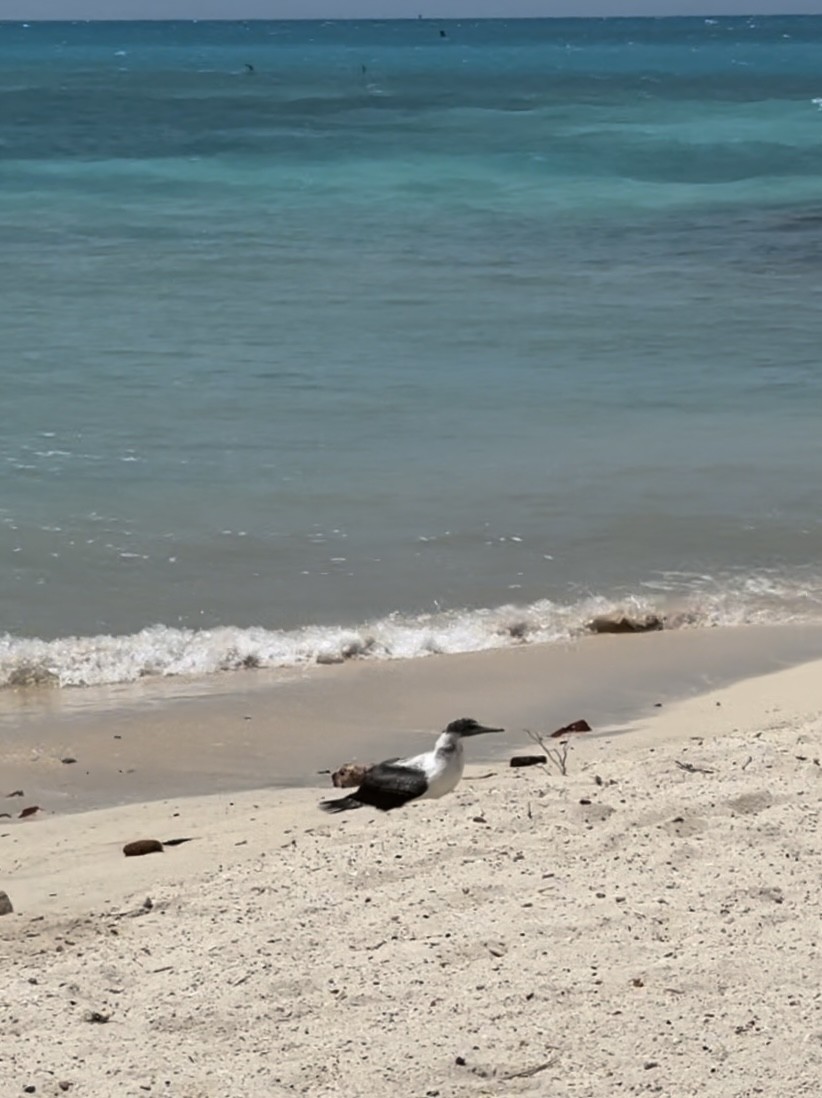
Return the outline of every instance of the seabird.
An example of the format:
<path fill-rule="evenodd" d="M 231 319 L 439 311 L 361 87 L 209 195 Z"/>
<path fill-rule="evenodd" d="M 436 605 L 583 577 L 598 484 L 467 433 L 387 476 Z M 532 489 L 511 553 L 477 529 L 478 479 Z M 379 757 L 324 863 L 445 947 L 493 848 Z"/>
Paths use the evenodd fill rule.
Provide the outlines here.
<path fill-rule="evenodd" d="M 391 758 L 370 768 L 356 791 L 342 798 L 322 801 L 319 806 L 325 811 L 335 813 L 368 805 L 387 811 L 397 808 L 413 800 L 439 798 L 453 790 L 462 778 L 464 766 L 463 738 L 480 734 L 504 732 L 502 728 L 483 726 L 472 718 L 461 718 L 450 723 L 440 735 L 431 751 L 408 758 Z"/>

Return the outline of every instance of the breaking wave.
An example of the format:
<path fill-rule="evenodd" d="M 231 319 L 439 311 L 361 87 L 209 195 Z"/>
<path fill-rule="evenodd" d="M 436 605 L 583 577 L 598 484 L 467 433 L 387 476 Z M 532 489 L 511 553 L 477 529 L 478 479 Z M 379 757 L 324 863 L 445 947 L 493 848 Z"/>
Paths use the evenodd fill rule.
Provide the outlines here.
<path fill-rule="evenodd" d="M 207 676 L 218 672 L 260 668 L 286 668 L 360 660 L 414 659 L 437 654 L 466 653 L 525 644 L 567 641 L 591 631 L 591 625 L 598 617 L 627 623 L 624 631 L 631 631 L 631 625 L 673 628 L 822 621 L 822 585 L 787 584 L 762 576 L 743 578 L 719 588 L 670 597 L 664 590 L 616 599 L 591 596 L 566 604 L 543 600 L 527 605 L 413 615 L 396 615 L 354 626 L 312 626 L 293 630 L 229 627 L 195 630 L 156 625 L 129 635 L 68 637 L 49 640 L 0 635 L 0 688 L 46 685 L 76 687 L 131 683 L 150 676 Z"/>

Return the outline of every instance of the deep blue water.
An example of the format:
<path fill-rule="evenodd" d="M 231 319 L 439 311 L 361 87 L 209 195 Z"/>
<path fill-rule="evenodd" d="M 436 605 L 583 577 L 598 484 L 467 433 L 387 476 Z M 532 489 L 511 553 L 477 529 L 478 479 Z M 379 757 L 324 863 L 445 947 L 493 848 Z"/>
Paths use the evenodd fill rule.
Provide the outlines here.
<path fill-rule="evenodd" d="M 0 24 L 0 299 L 3 315 L 0 373 L 0 681 L 40 668 L 66 682 L 114 681 L 154 671 L 208 671 L 240 662 L 294 663 L 373 642 L 371 654 L 404 656 L 508 643 L 507 626 L 525 620 L 533 637 L 567 637 L 596 608 L 622 603 L 684 614 L 699 622 L 820 618 L 822 603 L 822 191 L 822 17 L 747 19 L 326 23 Z"/>

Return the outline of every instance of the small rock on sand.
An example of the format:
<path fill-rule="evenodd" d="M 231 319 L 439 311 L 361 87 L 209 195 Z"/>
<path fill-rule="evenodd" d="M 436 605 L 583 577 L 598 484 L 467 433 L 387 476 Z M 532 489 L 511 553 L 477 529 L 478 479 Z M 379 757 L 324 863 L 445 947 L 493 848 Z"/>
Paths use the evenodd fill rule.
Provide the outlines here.
<path fill-rule="evenodd" d="M 547 755 L 523 755 L 521 756 L 514 756 L 510 758 L 510 767 L 524 767 L 538 765 L 542 765 L 547 763 Z"/>
<path fill-rule="evenodd" d="M 582 733 L 592 731 L 590 724 L 585 719 L 578 719 L 558 729 L 551 734 L 551 738 L 562 738 L 573 733 Z"/>
<path fill-rule="evenodd" d="M 139 856 L 155 852 L 163 852 L 164 848 L 162 843 L 158 840 L 154 839 L 143 839 L 127 843 L 123 848 L 123 852 L 125 856 Z"/>
<path fill-rule="evenodd" d="M 0 916 L 13 913 L 13 906 L 9 897 L 5 891 L 0 890 Z"/>

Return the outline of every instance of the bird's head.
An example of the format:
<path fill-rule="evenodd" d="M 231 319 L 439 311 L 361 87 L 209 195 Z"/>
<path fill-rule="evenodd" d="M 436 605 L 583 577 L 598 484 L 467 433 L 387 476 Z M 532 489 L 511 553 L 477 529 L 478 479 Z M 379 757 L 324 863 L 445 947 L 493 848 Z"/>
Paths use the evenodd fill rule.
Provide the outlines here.
<path fill-rule="evenodd" d="M 499 733 L 504 732 L 504 728 L 484 726 L 472 718 L 461 718 L 449 723 L 444 731 L 448 734 L 462 738 L 485 733 Z"/>

